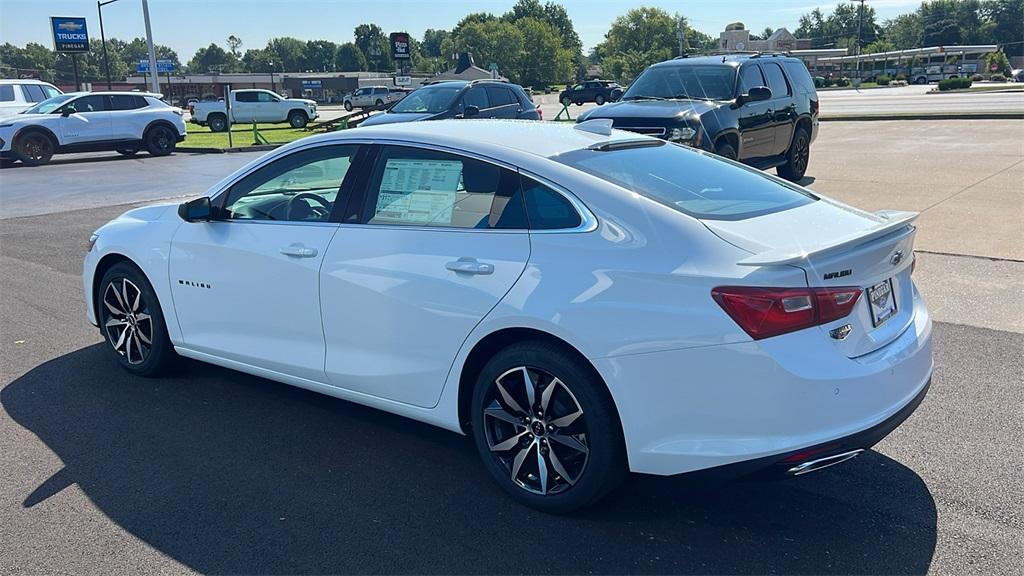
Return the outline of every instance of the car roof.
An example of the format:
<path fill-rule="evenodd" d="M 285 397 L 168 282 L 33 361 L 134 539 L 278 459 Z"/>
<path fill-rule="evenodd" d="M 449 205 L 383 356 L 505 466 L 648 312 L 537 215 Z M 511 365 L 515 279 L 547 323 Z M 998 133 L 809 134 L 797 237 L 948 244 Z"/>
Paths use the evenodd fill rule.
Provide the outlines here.
<path fill-rule="evenodd" d="M 0 79 L 0 84 L 42 84 L 52 86 L 54 85 L 50 83 L 45 81 L 35 79 Z"/>
<path fill-rule="evenodd" d="M 148 92 L 134 91 L 79 91 L 75 92 L 67 92 L 63 95 L 75 96 L 96 95 L 125 95 L 161 98 L 162 94 Z"/>
<path fill-rule="evenodd" d="M 717 65 L 738 66 L 747 61 L 764 59 L 793 60 L 794 58 L 785 54 L 775 53 L 740 53 L 738 54 L 728 54 L 705 56 L 683 57 L 665 61 L 652 65 L 652 67 L 670 67 L 696 65 Z"/>
<path fill-rule="evenodd" d="M 651 138 L 624 131 L 614 130 L 609 134 L 601 134 L 579 129 L 580 124 L 570 124 L 529 120 L 465 119 L 397 123 L 363 127 L 308 137 L 297 142 L 346 140 L 353 139 L 382 139 L 452 147 L 471 152 L 485 153 L 489 149 L 502 148 L 545 158 L 601 143 Z"/>

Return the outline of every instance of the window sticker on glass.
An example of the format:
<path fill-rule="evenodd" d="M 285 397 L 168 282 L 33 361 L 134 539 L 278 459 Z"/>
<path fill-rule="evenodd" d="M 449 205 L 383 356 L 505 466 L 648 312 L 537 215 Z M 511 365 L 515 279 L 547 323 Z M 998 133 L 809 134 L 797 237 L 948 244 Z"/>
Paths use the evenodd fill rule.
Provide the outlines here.
<path fill-rule="evenodd" d="M 451 225 L 456 196 L 461 180 L 463 166 L 461 161 L 417 159 L 388 159 L 384 169 L 373 222 L 385 224 L 440 225 Z"/>

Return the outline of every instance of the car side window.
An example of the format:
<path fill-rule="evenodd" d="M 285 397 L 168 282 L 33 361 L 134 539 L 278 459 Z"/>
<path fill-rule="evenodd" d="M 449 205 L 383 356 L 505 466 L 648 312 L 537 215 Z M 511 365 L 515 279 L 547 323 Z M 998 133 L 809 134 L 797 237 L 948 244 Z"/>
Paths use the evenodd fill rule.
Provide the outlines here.
<path fill-rule="evenodd" d="M 530 230 L 572 229 L 579 227 L 582 222 L 581 217 L 575 208 L 563 195 L 540 183 L 530 178 L 523 176 L 520 181 Z"/>
<path fill-rule="evenodd" d="M 131 110 L 141 108 L 146 106 L 145 100 L 143 98 L 132 95 L 111 95 L 111 110 Z"/>
<path fill-rule="evenodd" d="M 805 93 L 813 93 L 816 91 L 813 80 L 807 68 L 802 62 L 796 61 L 784 61 L 784 68 L 793 84 Z"/>
<path fill-rule="evenodd" d="M 763 64 L 765 74 L 768 81 L 768 86 L 772 91 L 773 97 L 776 98 L 790 95 L 791 91 L 780 66 L 777 63 L 771 62 Z"/>
<path fill-rule="evenodd" d="M 235 98 L 236 102 L 250 103 L 257 101 L 256 93 L 252 92 L 235 92 Z"/>
<path fill-rule="evenodd" d="M 367 224 L 472 229 L 526 229 L 526 222 L 517 173 L 483 161 L 438 151 L 396 146 L 385 146 L 371 176 L 364 219 Z"/>
<path fill-rule="evenodd" d="M 40 102 L 47 99 L 41 85 L 31 84 L 23 84 L 21 87 L 23 95 L 26 101 L 35 103 L 36 102 Z"/>
<path fill-rule="evenodd" d="M 758 87 L 767 86 L 759 67 L 754 64 L 749 64 L 740 69 L 738 94 L 747 94 L 753 88 Z"/>
<path fill-rule="evenodd" d="M 100 112 L 106 110 L 105 101 L 105 97 L 101 95 L 88 95 L 76 99 L 66 105 L 67 108 L 71 108 L 77 113 Z"/>
<path fill-rule="evenodd" d="M 224 199 L 219 215 L 223 219 L 240 220 L 328 222 L 334 205 L 338 200 L 342 183 L 349 172 L 350 165 L 358 149 L 356 145 L 322 146 L 293 153 L 257 170 L 232 186 Z"/>
<path fill-rule="evenodd" d="M 0 85 L 0 102 L 9 102 L 14 101 L 14 89 L 13 85 Z"/>
<path fill-rule="evenodd" d="M 257 101 L 263 103 L 275 102 L 276 101 L 275 97 L 271 94 L 266 92 L 257 92 Z"/>
<path fill-rule="evenodd" d="M 48 99 L 61 94 L 61 92 L 55 88 L 51 86 L 47 85 L 42 85 L 41 88 L 44 94 L 44 100 Z"/>
<path fill-rule="evenodd" d="M 507 88 L 500 86 L 487 86 L 486 89 L 487 96 L 491 107 L 505 106 L 508 105 L 515 104 L 516 101 L 513 95 Z"/>
<path fill-rule="evenodd" d="M 484 87 L 482 86 L 475 86 L 466 91 L 462 100 L 462 110 L 469 106 L 475 106 L 482 110 L 491 107 Z"/>

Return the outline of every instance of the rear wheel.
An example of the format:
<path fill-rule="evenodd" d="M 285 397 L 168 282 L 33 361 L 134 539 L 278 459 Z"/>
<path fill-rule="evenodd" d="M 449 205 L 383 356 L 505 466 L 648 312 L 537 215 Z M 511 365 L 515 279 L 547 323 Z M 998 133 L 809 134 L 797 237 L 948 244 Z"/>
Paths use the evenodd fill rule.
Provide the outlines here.
<path fill-rule="evenodd" d="M 37 130 L 32 130 L 21 135 L 18 139 L 14 147 L 15 152 L 24 164 L 34 166 L 48 163 L 51 159 L 56 150 L 56 146 L 52 138 L 44 132 Z"/>
<path fill-rule="evenodd" d="M 298 129 L 303 128 L 307 125 L 308 121 L 308 116 L 304 112 L 296 110 L 289 113 L 288 120 L 290 127 Z"/>
<path fill-rule="evenodd" d="M 600 94 L 598 94 L 595 98 L 595 103 L 599 106 L 604 104 L 606 100 L 604 96 Z"/>
<path fill-rule="evenodd" d="M 174 130 L 168 126 L 163 124 L 157 124 L 149 129 L 145 135 L 144 142 L 148 152 L 154 156 L 165 156 L 171 154 L 176 146 L 177 136 Z"/>
<path fill-rule="evenodd" d="M 144 376 L 155 376 L 167 368 L 174 356 L 159 303 L 152 287 L 140 270 L 128 262 L 121 262 L 111 267 L 103 276 L 96 299 L 97 315 L 102 333 L 108 345 L 107 350 L 124 369 L 134 374 Z"/>
<path fill-rule="evenodd" d="M 738 155 L 734 147 L 726 141 L 718 143 L 715 148 L 715 153 L 718 155 L 731 160 L 738 160 Z"/>
<path fill-rule="evenodd" d="M 207 119 L 211 132 L 222 132 L 226 130 L 227 126 L 227 120 L 225 115 L 221 114 L 210 114 Z"/>
<path fill-rule="evenodd" d="M 343 106 L 345 110 L 351 112 L 353 108 L 351 101 L 346 101 Z"/>
<path fill-rule="evenodd" d="M 804 177 L 809 161 L 810 135 L 807 129 L 801 126 L 796 130 L 790 147 L 787 153 L 787 162 L 776 169 L 778 175 L 792 182 L 799 182 Z"/>
<path fill-rule="evenodd" d="M 620 424 L 612 401 L 604 385 L 582 361 L 562 348 L 545 342 L 524 342 L 504 348 L 489 361 L 479 375 L 472 398 L 472 434 L 484 465 L 502 488 L 522 504 L 550 513 L 564 513 L 592 504 L 617 486 L 628 473 Z"/>

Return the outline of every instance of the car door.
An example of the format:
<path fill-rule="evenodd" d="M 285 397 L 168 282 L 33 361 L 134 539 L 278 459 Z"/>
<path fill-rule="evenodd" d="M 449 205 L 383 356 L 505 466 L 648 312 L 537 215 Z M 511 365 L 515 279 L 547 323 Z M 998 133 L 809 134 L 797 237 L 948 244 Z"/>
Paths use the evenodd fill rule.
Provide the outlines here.
<path fill-rule="evenodd" d="M 321 279 L 323 322 L 327 349 L 326 370 L 328 382 L 337 387 L 416 406 L 431 407 L 437 403 L 454 358 L 471 331 L 508 292 L 523 272 L 531 250 L 515 170 L 466 156 L 417 147 L 383 146 L 370 174 L 358 224 L 342 224 L 325 257 Z"/>
<path fill-rule="evenodd" d="M 144 97 L 132 95 L 117 94 L 109 96 L 109 103 L 111 122 L 111 139 L 116 140 L 137 140 L 141 139 L 146 125 L 145 118 L 140 118 L 140 110 L 148 105 Z"/>
<path fill-rule="evenodd" d="M 521 110 L 521 106 L 515 96 L 507 87 L 499 85 L 486 85 L 485 89 L 490 107 L 488 111 L 488 117 L 494 118 L 511 119 L 517 118 Z"/>
<path fill-rule="evenodd" d="M 257 122 L 279 122 L 285 119 L 285 113 L 280 103 L 281 99 L 272 93 L 262 91 L 257 93 L 256 114 Z"/>
<path fill-rule="evenodd" d="M 763 62 L 761 66 L 768 82 L 768 86 L 772 91 L 772 122 L 774 135 L 772 154 L 780 154 L 786 152 L 789 148 L 798 114 L 792 89 L 779 64 L 775 62 Z"/>
<path fill-rule="evenodd" d="M 90 94 L 73 99 L 65 104 L 55 112 L 62 115 L 58 122 L 62 145 L 80 145 L 111 140 L 111 130 L 110 113 L 108 109 L 107 97 L 100 94 Z M 71 114 L 64 116 L 65 110 Z"/>
<path fill-rule="evenodd" d="M 321 298 L 319 276 L 325 253 L 339 226 L 329 218 L 334 204 L 345 205 L 351 166 L 358 165 L 356 145 L 320 145 L 300 149 L 259 168 L 239 180 L 213 200 L 215 220 L 182 224 L 172 239 L 169 268 L 173 302 L 185 347 L 202 353 L 306 379 L 322 382 L 325 350 L 320 305 Z"/>
<path fill-rule="evenodd" d="M 772 123 L 772 100 L 756 102 L 747 102 L 738 108 L 738 121 L 740 133 L 740 147 L 737 151 L 740 159 L 750 159 L 770 156 L 773 152 L 774 142 L 774 127 Z M 751 88 L 768 86 L 758 65 L 753 63 L 749 63 L 740 68 L 737 91 L 738 95 L 748 94 Z"/>
<path fill-rule="evenodd" d="M 479 110 L 475 118 L 489 118 L 493 117 L 490 109 L 490 104 L 484 85 L 477 85 L 469 88 L 463 95 L 458 105 L 457 113 L 464 114 L 466 109 L 471 106 L 475 107 Z"/>
<path fill-rule="evenodd" d="M 257 92 L 253 91 L 236 91 L 232 93 L 232 113 L 233 121 L 239 123 L 250 123 L 254 121 L 256 117 L 258 106 L 258 99 Z"/>

